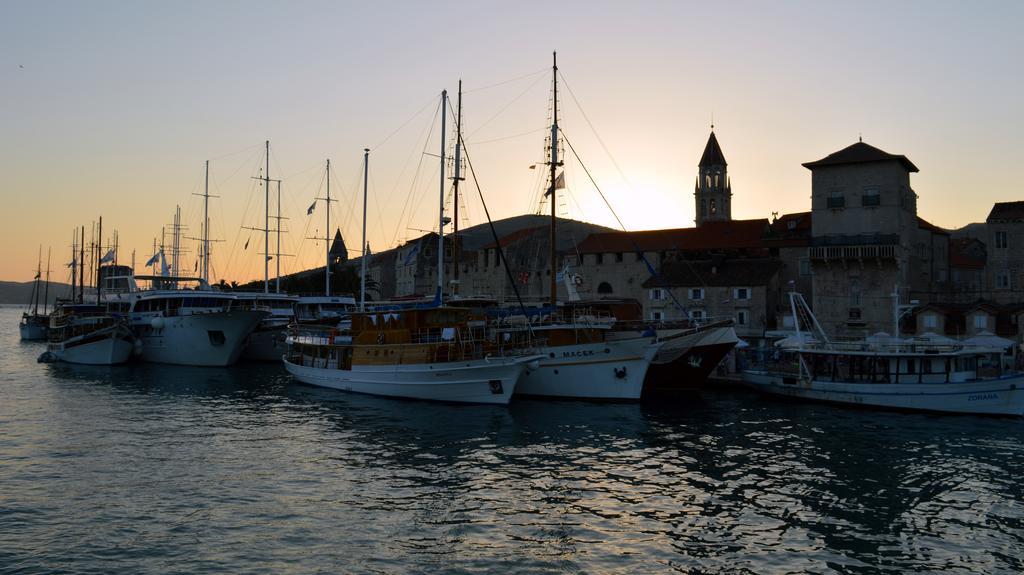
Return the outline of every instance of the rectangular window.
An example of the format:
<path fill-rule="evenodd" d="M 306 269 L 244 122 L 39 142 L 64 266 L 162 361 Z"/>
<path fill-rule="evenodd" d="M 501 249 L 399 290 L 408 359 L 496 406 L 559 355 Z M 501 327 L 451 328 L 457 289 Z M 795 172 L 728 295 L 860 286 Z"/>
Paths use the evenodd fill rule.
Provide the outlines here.
<path fill-rule="evenodd" d="M 705 313 L 703 309 L 691 309 L 688 314 L 690 321 L 701 321 L 705 319 Z"/>
<path fill-rule="evenodd" d="M 744 310 L 737 310 L 736 320 L 736 324 L 740 326 L 744 326 L 748 324 L 748 311 Z"/>
<path fill-rule="evenodd" d="M 998 249 L 1004 249 L 1008 247 L 1008 239 L 1006 231 L 995 231 L 995 247 Z"/>
<path fill-rule="evenodd" d="M 704 288 L 691 288 L 689 291 L 689 299 L 697 301 L 704 299 Z"/>
<path fill-rule="evenodd" d="M 987 329 L 987 317 L 982 314 L 978 314 L 973 317 L 973 324 L 974 328 L 979 329 Z"/>
<path fill-rule="evenodd" d="M 660 321 L 664 319 L 663 312 L 659 311 L 652 311 L 650 315 L 650 319 L 654 321 Z"/>
<path fill-rule="evenodd" d="M 749 288 L 734 288 L 734 298 L 737 300 L 750 300 L 750 292 Z"/>
<path fill-rule="evenodd" d="M 880 195 L 878 187 L 869 187 L 864 189 L 861 198 L 861 204 L 865 207 L 874 207 L 880 205 Z"/>
<path fill-rule="evenodd" d="M 937 317 L 932 314 L 923 315 L 922 324 L 925 329 L 933 329 L 937 328 Z"/>
<path fill-rule="evenodd" d="M 649 298 L 653 301 L 660 301 L 665 299 L 666 295 L 664 291 L 660 288 L 655 288 L 650 290 Z"/>
<path fill-rule="evenodd" d="M 623 252 L 619 252 L 615 254 L 615 259 L 616 263 L 622 263 L 623 261 Z"/>
<path fill-rule="evenodd" d="M 1010 275 L 1008 270 L 1001 270 L 996 273 L 996 289 L 1010 289 Z"/>
<path fill-rule="evenodd" d="M 810 259 L 804 258 L 799 260 L 799 272 L 801 276 L 808 276 L 812 275 L 812 271 Z"/>
<path fill-rule="evenodd" d="M 845 208 L 845 198 L 841 190 L 835 190 L 837 191 L 832 191 L 827 199 L 827 207 L 829 208 L 836 209 Z"/>
<path fill-rule="evenodd" d="M 599 254 L 595 254 L 595 262 L 598 266 L 599 265 L 603 263 L 603 254 L 601 253 L 597 253 Z"/>

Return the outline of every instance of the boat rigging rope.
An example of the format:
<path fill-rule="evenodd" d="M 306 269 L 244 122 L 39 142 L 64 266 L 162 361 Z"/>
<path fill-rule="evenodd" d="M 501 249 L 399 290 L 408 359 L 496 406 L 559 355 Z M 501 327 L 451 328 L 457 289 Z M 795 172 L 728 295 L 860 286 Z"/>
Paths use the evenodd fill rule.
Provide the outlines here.
<path fill-rule="evenodd" d="M 628 234 L 627 230 L 608 200 L 601 190 L 591 173 L 582 160 L 563 131 L 560 130 L 563 139 L 586 174 L 602 199 L 623 231 Z M 626 235 L 634 249 L 638 257 L 643 261 L 652 277 L 657 278 L 661 277 L 646 257 L 643 251 L 631 236 Z M 666 291 L 680 312 L 686 313 L 686 309 L 678 299 L 671 289 L 666 289 Z M 704 284 L 701 278 L 684 258 L 683 260 L 693 273 Z"/>
<path fill-rule="evenodd" d="M 462 146 L 462 153 L 464 156 L 475 186 L 486 216 L 491 234 L 496 246 L 496 251 L 503 265 L 506 276 L 512 288 L 524 318 L 528 317 L 521 295 L 512 275 L 509 263 L 505 257 L 503 249 L 492 220 L 489 214 L 489 210 L 484 199 L 481 188 L 468 152 L 465 141 L 460 132 L 457 136 Z M 526 324 L 531 337 L 534 335 L 531 323 L 527 320 Z M 554 273 L 554 266 L 552 261 L 552 273 Z M 458 266 L 458 261 L 453 263 Z"/>

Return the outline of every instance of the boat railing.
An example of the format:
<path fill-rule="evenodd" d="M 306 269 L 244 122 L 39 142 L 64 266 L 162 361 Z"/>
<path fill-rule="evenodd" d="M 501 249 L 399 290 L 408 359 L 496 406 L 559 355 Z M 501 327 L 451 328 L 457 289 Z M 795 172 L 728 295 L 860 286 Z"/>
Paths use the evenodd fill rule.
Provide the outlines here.
<path fill-rule="evenodd" d="M 534 337 L 525 331 L 521 334 L 499 333 L 492 330 L 457 330 L 448 337 L 438 336 L 437 330 L 415 330 L 408 341 L 399 343 L 388 342 L 385 338 L 381 343 L 354 343 L 352 337 L 348 332 L 325 326 L 293 324 L 288 330 L 288 340 L 295 349 L 304 347 L 322 350 L 351 348 L 361 362 L 389 364 L 445 362 L 536 353 L 547 344 L 545 339 Z M 301 362 L 301 354 L 292 349 L 289 354 Z"/>

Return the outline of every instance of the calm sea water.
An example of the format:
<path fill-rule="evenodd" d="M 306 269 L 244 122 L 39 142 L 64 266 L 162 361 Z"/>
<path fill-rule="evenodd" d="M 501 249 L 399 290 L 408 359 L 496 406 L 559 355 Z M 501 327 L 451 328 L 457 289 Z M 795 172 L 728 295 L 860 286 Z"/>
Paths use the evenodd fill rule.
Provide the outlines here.
<path fill-rule="evenodd" d="M 227 369 L 141 365 L 107 368 L 36 364 L 42 345 L 18 342 L 19 309 L 0 309 L 0 573 L 669 573 L 1015 573 L 1024 570 L 1024 424 L 1021 420 L 873 412 L 780 401 L 741 391 L 718 391 L 653 405 L 518 401 L 509 407 L 457 406 L 371 398 L 298 385 L 274 365 L 245 365 Z"/>

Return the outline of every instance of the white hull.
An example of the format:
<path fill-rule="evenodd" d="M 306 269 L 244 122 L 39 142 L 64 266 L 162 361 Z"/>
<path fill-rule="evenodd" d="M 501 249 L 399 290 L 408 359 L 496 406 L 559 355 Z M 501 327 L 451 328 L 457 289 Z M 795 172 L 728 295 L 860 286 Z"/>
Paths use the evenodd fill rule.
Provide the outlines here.
<path fill-rule="evenodd" d="M 227 366 L 235 363 L 241 354 L 247 337 L 267 313 L 263 311 L 238 309 L 225 312 L 202 313 L 159 318 L 158 328 L 149 323 L 133 326 L 137 336 L 142 340 L 141 360 L 149 362 L 197 366 Z"/>
<path fill-rule="evenodd" d="M 588 344 L 580 344 L 540 348 L 539 353 L 543 354 L 539 368 L 525 374 L 519 384 L 517 393 L 523 395 L 569 398 L 626 400 L 640 400 L 646 374 L 652 360 L 662 344 L 653 342 L 653 338 L 647 337 Z"/>
<path fill-rule="evenodd" d="M 813 381 L 809 382 L 786 376 L 775 374 L 763 371 L 746 371 L 743 376 L 744 383 L 756 389 L 769 393 L 811 400 L 898 409 L 977 414 L 1012 415 L 1024 415 L 1024 375 L 987 380 L 961 383 L 918 383 L 896 384 L 868 383 L 846 383 Z"/>
<path fill-rule="evenodd" d="M 307 384 L 352 392 L 391 397 L 453 402 L 492 404 L 508 404 L 517 384 L 529 362 L 535 360 L 536 356 L 513 358 L 498 358 L 434 364 L 354 366 L 351 371 L 324 367 L 307 367 L 284 361 L 286 369 L 297 380 Z"/>
<path fill-rule="evenodd" d="M 78 364 L 95 365 L 115 365 L 127 362 L 131 356 L 133 349 L 133 341 L 126 338 L 124 334 L 116 330 L 111 330 L 100 339 L 91 341 L 87 343 L 78 343 L 83 337 L 75 338 L 66 342 L 50 344 L 48 351 L 59 361 Z"/>

